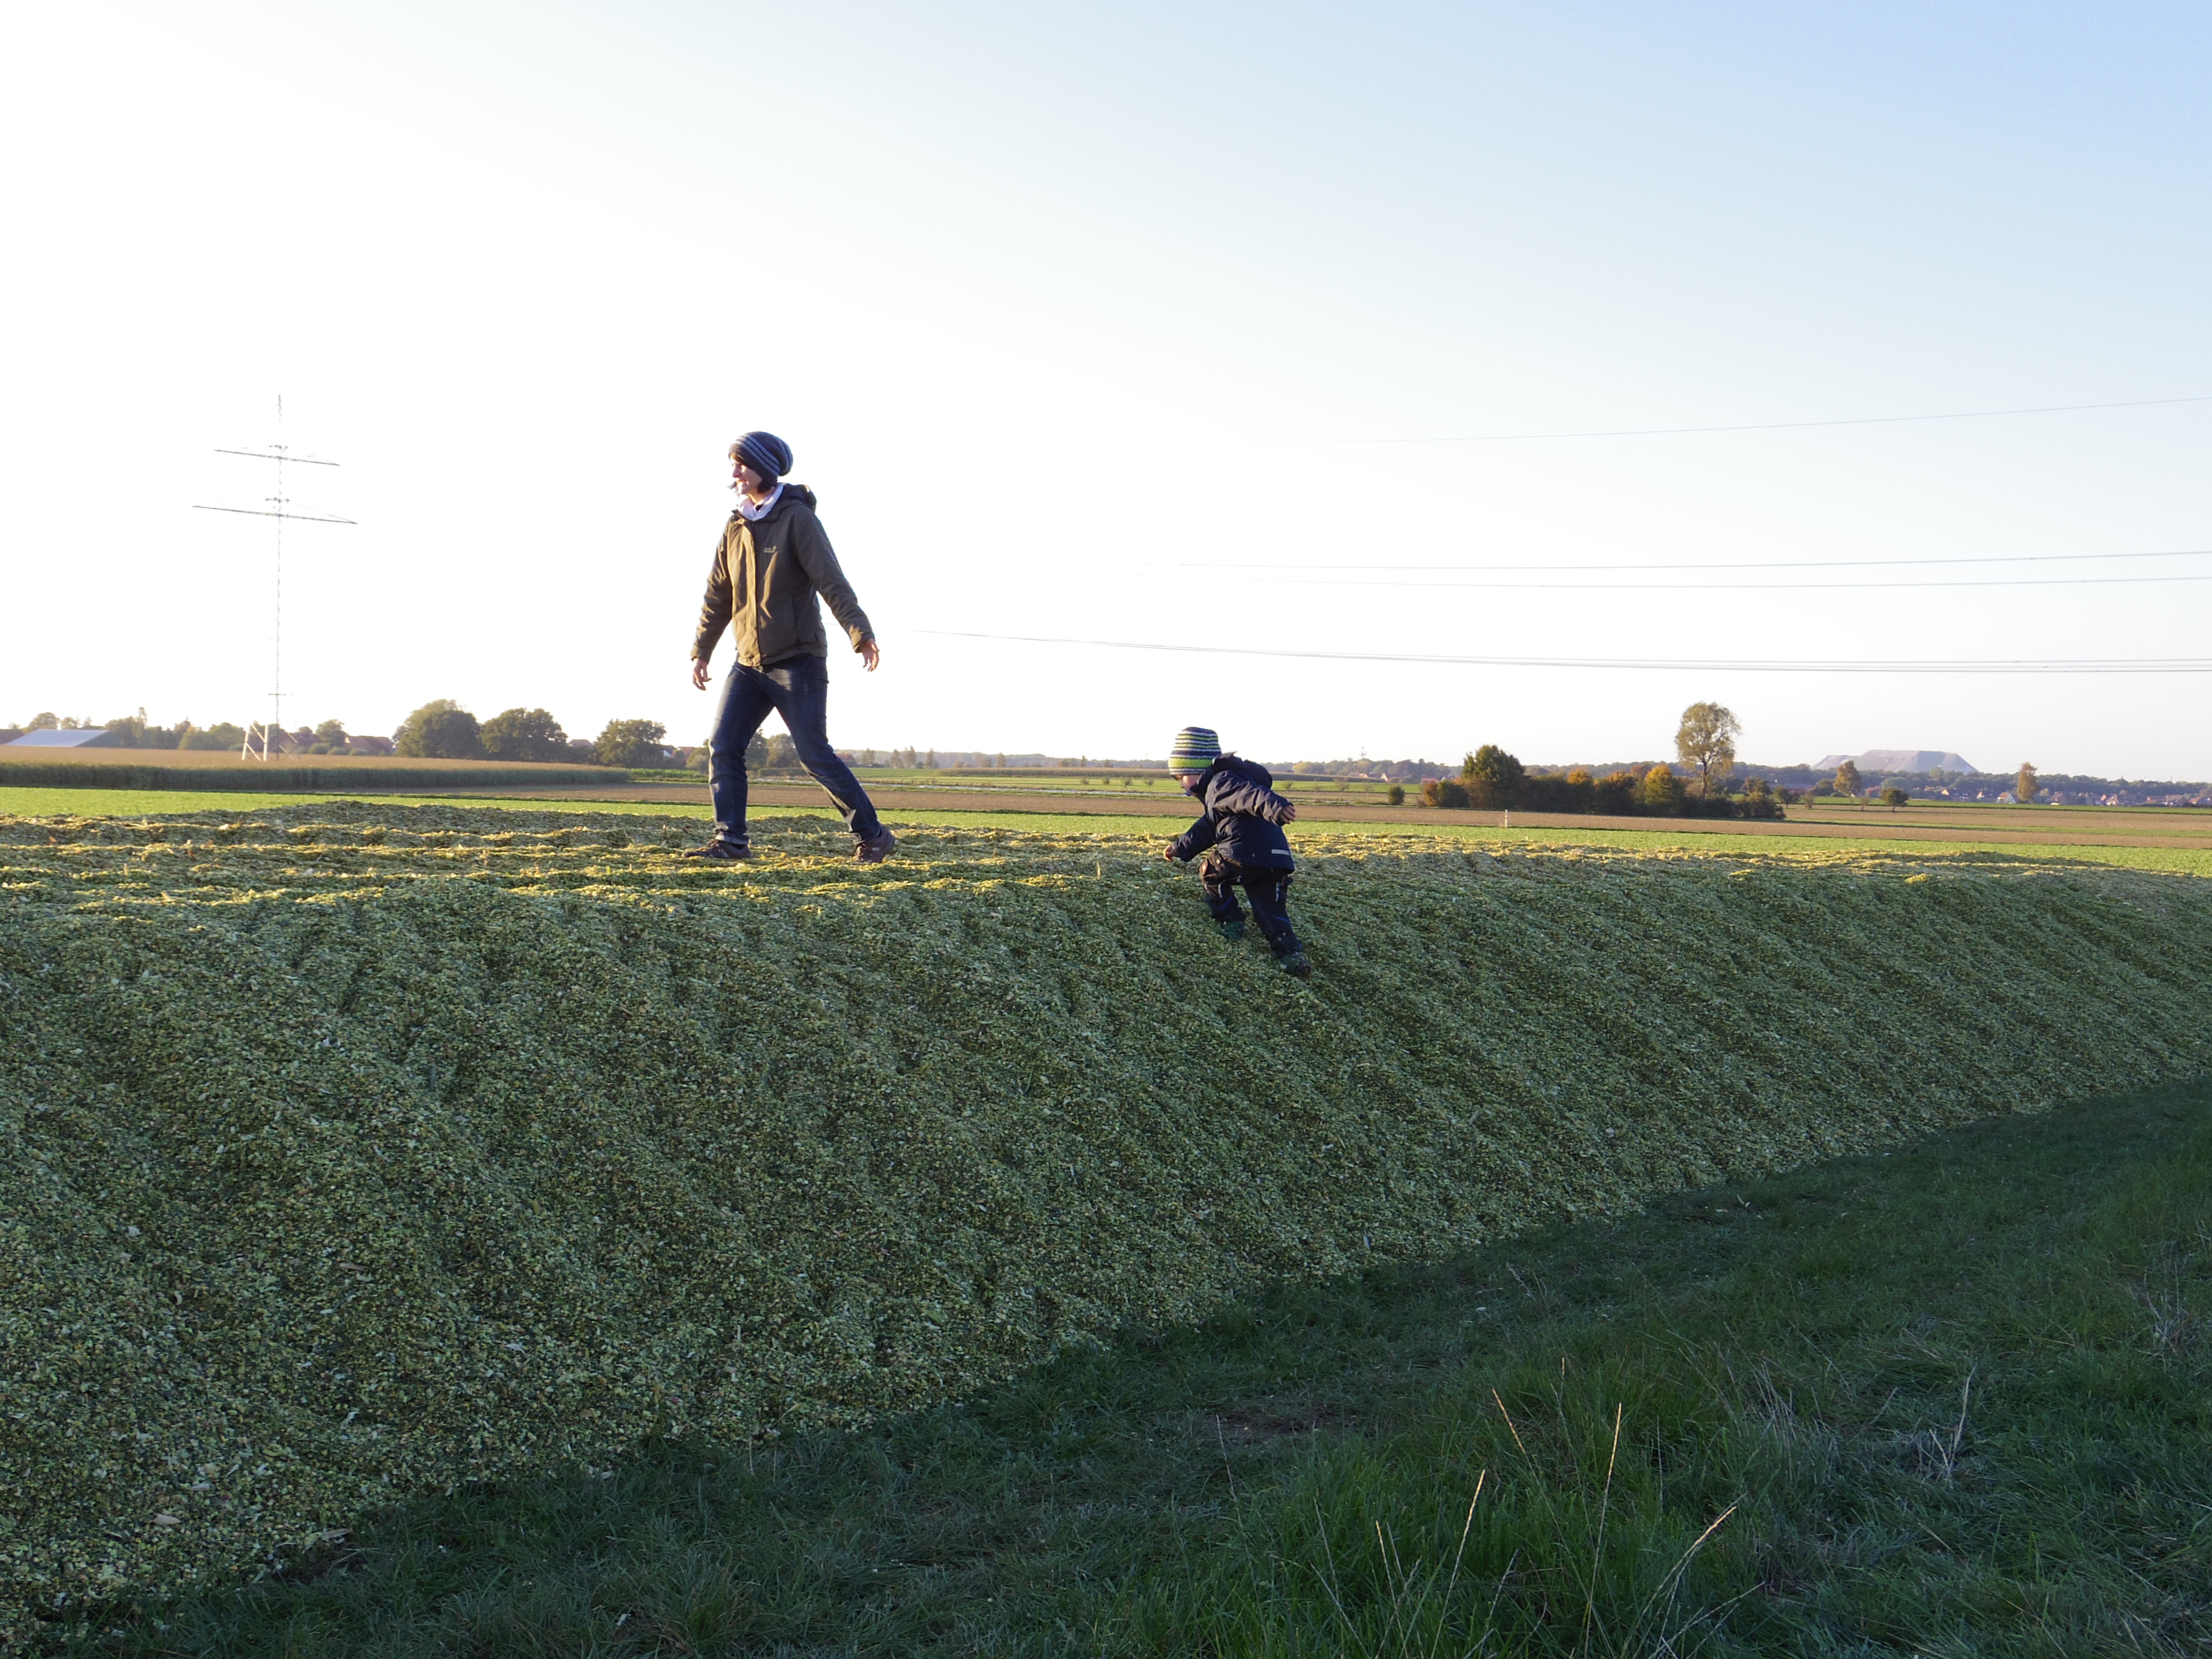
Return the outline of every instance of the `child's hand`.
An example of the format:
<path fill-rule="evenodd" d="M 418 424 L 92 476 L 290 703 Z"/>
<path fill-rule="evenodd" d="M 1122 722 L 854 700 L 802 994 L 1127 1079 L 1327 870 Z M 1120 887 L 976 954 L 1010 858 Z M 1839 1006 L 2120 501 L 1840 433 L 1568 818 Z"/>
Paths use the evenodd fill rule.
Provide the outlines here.
<path fill-rule="evenodd" d="M 1294 803 L 1285 799 L 1281 814 L 1281 823 L 1287 823 L 1294 821 L 1297 815 L 1297 810 Z"/>
<path fill-rule="evenodd" d="M 1176 856 L 1171 845 L 1164 848 L 1162 855 L 1164 861 L 1174 862 Z"/>

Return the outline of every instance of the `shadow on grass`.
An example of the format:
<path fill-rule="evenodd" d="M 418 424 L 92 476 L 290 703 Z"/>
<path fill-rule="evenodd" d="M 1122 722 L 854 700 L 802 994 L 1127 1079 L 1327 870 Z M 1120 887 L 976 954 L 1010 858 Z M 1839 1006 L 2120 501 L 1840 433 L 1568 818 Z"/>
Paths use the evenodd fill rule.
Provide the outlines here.
<path fill-rule="evenodd" d="M 985 1396 L 848 1432 L 744 1449 L 653 1444 L 620 1468 L 464 1493 L 394 1510 L 262 1582 L 55 1624 L 50 1646 L 144 1655 L 1142 1654 L 2197 1654 L 2212 1645 L 2212 1087 L 2199 1085 L 2031 1117 L 1995 1120 L 1903 1150 L 1674 1197 L 1632 1218 L 1552 1229 L 1455 1261 L 1257 1296 L 1197 1329 L 1139 1334 L 1035 1368 Z"/>

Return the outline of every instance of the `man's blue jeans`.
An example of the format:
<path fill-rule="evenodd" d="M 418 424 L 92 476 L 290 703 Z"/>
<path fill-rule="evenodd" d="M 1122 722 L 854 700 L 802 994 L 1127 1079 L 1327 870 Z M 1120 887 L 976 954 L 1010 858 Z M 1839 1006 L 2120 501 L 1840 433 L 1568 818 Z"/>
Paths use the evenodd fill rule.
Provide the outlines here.
<path fill-rule="evenodd" d="M 733 664 L 724 684 L 709 748 L 709 783 L 718 842 L 738 846 L 748 845 L 746 748 L 771 710 L 781 715 L 802 767 L 832 798 L 848 828 L 859 840 L 872 840 L 881 830 L 875 809 L 852 771 L 830 746 L 826 732 L 827 672 L 824 659 L 805 654 L 760 671 Z"/>

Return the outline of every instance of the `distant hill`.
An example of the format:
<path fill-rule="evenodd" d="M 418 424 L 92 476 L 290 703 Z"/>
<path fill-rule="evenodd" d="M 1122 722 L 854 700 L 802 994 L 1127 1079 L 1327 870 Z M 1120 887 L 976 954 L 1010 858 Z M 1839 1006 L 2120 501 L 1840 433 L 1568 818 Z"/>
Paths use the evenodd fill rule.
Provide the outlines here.
<path fill-rule="evenodd" d="M 1855 763 L 1862 774 L 1876 773 L 1894 775 L 1941 771 L 1970 773 L 1978 770 L 1953 751 L 1872 750 L 1855 756 L 1831 755 L 1817 763 L 1817 769 L 1832 770 L 1848 759 Z"/>

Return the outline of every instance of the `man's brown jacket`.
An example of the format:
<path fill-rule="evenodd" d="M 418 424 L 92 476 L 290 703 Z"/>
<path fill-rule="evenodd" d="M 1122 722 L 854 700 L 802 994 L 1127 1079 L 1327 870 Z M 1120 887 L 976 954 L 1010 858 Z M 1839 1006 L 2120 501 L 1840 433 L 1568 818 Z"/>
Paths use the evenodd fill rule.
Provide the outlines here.
<path fill-rule="evenodd" d="M 757 671 L 802 655 L 827 656 L 826 636 L 816 596 L 824 599 L 856 650 L 873 632 L 813 511 L 817 498 L 806 487 L 787 484 L 773 508 L 754 523 L 732 512 L 714 557 L 692 652 L 693 659 L 707 659 L 726 627 L 734 623 L 738 662 Z"/>

